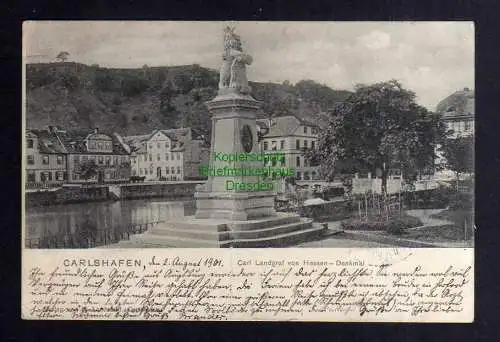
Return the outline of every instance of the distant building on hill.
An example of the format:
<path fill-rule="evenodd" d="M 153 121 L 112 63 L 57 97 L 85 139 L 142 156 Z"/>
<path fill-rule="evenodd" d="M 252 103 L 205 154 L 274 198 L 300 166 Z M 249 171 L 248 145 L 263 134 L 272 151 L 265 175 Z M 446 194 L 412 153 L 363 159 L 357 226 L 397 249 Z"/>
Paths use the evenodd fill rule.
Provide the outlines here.
<path fill-rule="evenodd" d="M 156 180 L 191 180 L 200 179 L 200 165 L 208 163 L 208 149 L 203 146 L 203 140 L 197 135 L 196 131 L 190 128 L 181 128 L 177 129 L 157 130 L 149 134 L 124 137 L 124 142 L 130 147 L 132 172 L 133 176 L 143 177 L 147 180 L 151 181 Z"/>

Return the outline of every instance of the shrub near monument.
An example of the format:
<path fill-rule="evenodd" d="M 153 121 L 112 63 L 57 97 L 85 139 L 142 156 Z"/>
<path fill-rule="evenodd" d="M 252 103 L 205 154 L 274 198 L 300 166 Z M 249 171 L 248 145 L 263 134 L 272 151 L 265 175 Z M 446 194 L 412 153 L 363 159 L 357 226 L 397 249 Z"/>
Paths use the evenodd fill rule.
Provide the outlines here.
<path fill-rule="evenodd" d="M 265 167 L 235 167 L 232 163 L 239 162 L 264 162 L 264 164 L 270 163 L 275 166 L 279 162 L 284 162 L 285 157 L 284 153 L 256 153 L 252 152 L 246 153 L 230 153 L 214 152 L 214 161 L 227 163 L 229 166 L 219 167 L 213 167 L 204 165 L 200 166 L 200 172 L 201 176 L 210 177 L 215 177 L 254 176 L 261 177 L 265 180 L 283 177 L 295 176 L 295 168 Z M 270 191 L 274 190 L 274 182 L 261 182 L 253 183 L 237 182 L 228 179 L 225 183 L 225 189 L 228 191 Z"/>

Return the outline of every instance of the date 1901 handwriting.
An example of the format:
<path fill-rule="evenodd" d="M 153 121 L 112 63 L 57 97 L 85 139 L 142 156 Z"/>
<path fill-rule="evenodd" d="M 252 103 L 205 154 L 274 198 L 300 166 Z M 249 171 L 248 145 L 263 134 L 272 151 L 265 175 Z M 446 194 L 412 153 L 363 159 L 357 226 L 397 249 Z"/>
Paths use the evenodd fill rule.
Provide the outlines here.
<path fill-rule="evenodd" d="M 354 263 L 350 266 L 340 266 L 335 262 L 322 262 L 314 263 L 297 260 L 269 262 L 253 262 L 234 260 L 233 266 L 216 258 L 197 258 L 188 259 L 154 257 L 140 262 L 122 263 L 117 267 L 112 263 L 76 263 L 72 268 L 71 263 L 63 263 L 51 269 L 31 268 L 27 275 L 27 291 L 30 299 L 25 311 L 26 318 L 43 319 L 135 319 L 158 320 L 208 320 L 255 319 L 278 316 L 291 319 L 306 315 L 335 313 L 345 315 L 373 317 L 396 312 L 409 317 L 416 317 L 429 313 L 443 314 L 461 312 L 464 308 L 464 289 L 472 284 L 472 266 L 463 267 L 449 266 L 438 271 L 428 270 L 422 265 L 412 265 L 404 270 L 387 265 L 377 265 L 357 266 L 365 263 Z"/>

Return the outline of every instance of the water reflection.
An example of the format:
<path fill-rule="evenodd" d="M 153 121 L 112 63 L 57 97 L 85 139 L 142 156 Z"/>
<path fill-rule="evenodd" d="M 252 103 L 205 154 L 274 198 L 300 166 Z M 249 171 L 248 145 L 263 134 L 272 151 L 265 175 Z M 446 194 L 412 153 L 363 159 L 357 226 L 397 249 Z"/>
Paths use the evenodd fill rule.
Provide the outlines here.
<path fill-rule="evenodd" d="M 195 205 L 193 200 L 179 201 L 153 200 L 131 200 L 126 201 L 70 204 L 28 208 L 26 212 L 26 247 L 31 248 L 86 248 L 118 242 L 120 240 L 127 239 L 131 234 L 143 232 L 153 224 L 159 222 L 194 214 Z"/>

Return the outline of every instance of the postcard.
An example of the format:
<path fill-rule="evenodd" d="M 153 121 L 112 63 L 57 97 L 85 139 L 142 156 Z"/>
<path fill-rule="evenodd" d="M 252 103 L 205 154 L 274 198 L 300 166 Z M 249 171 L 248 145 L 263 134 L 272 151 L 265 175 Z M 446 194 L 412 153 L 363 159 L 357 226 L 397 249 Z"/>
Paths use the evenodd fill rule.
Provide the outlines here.
<path fill-rule="evenodd" d="M 143 320 L 379 322 L 472 322 L 474 318 L 474 133 L 475 111 L 474 74 L 474 26 L 472 22 L 263 22 L 103 21 L 28 21 L 23 24 L 23 102 L 22 318 L 32 320 Z"/>

